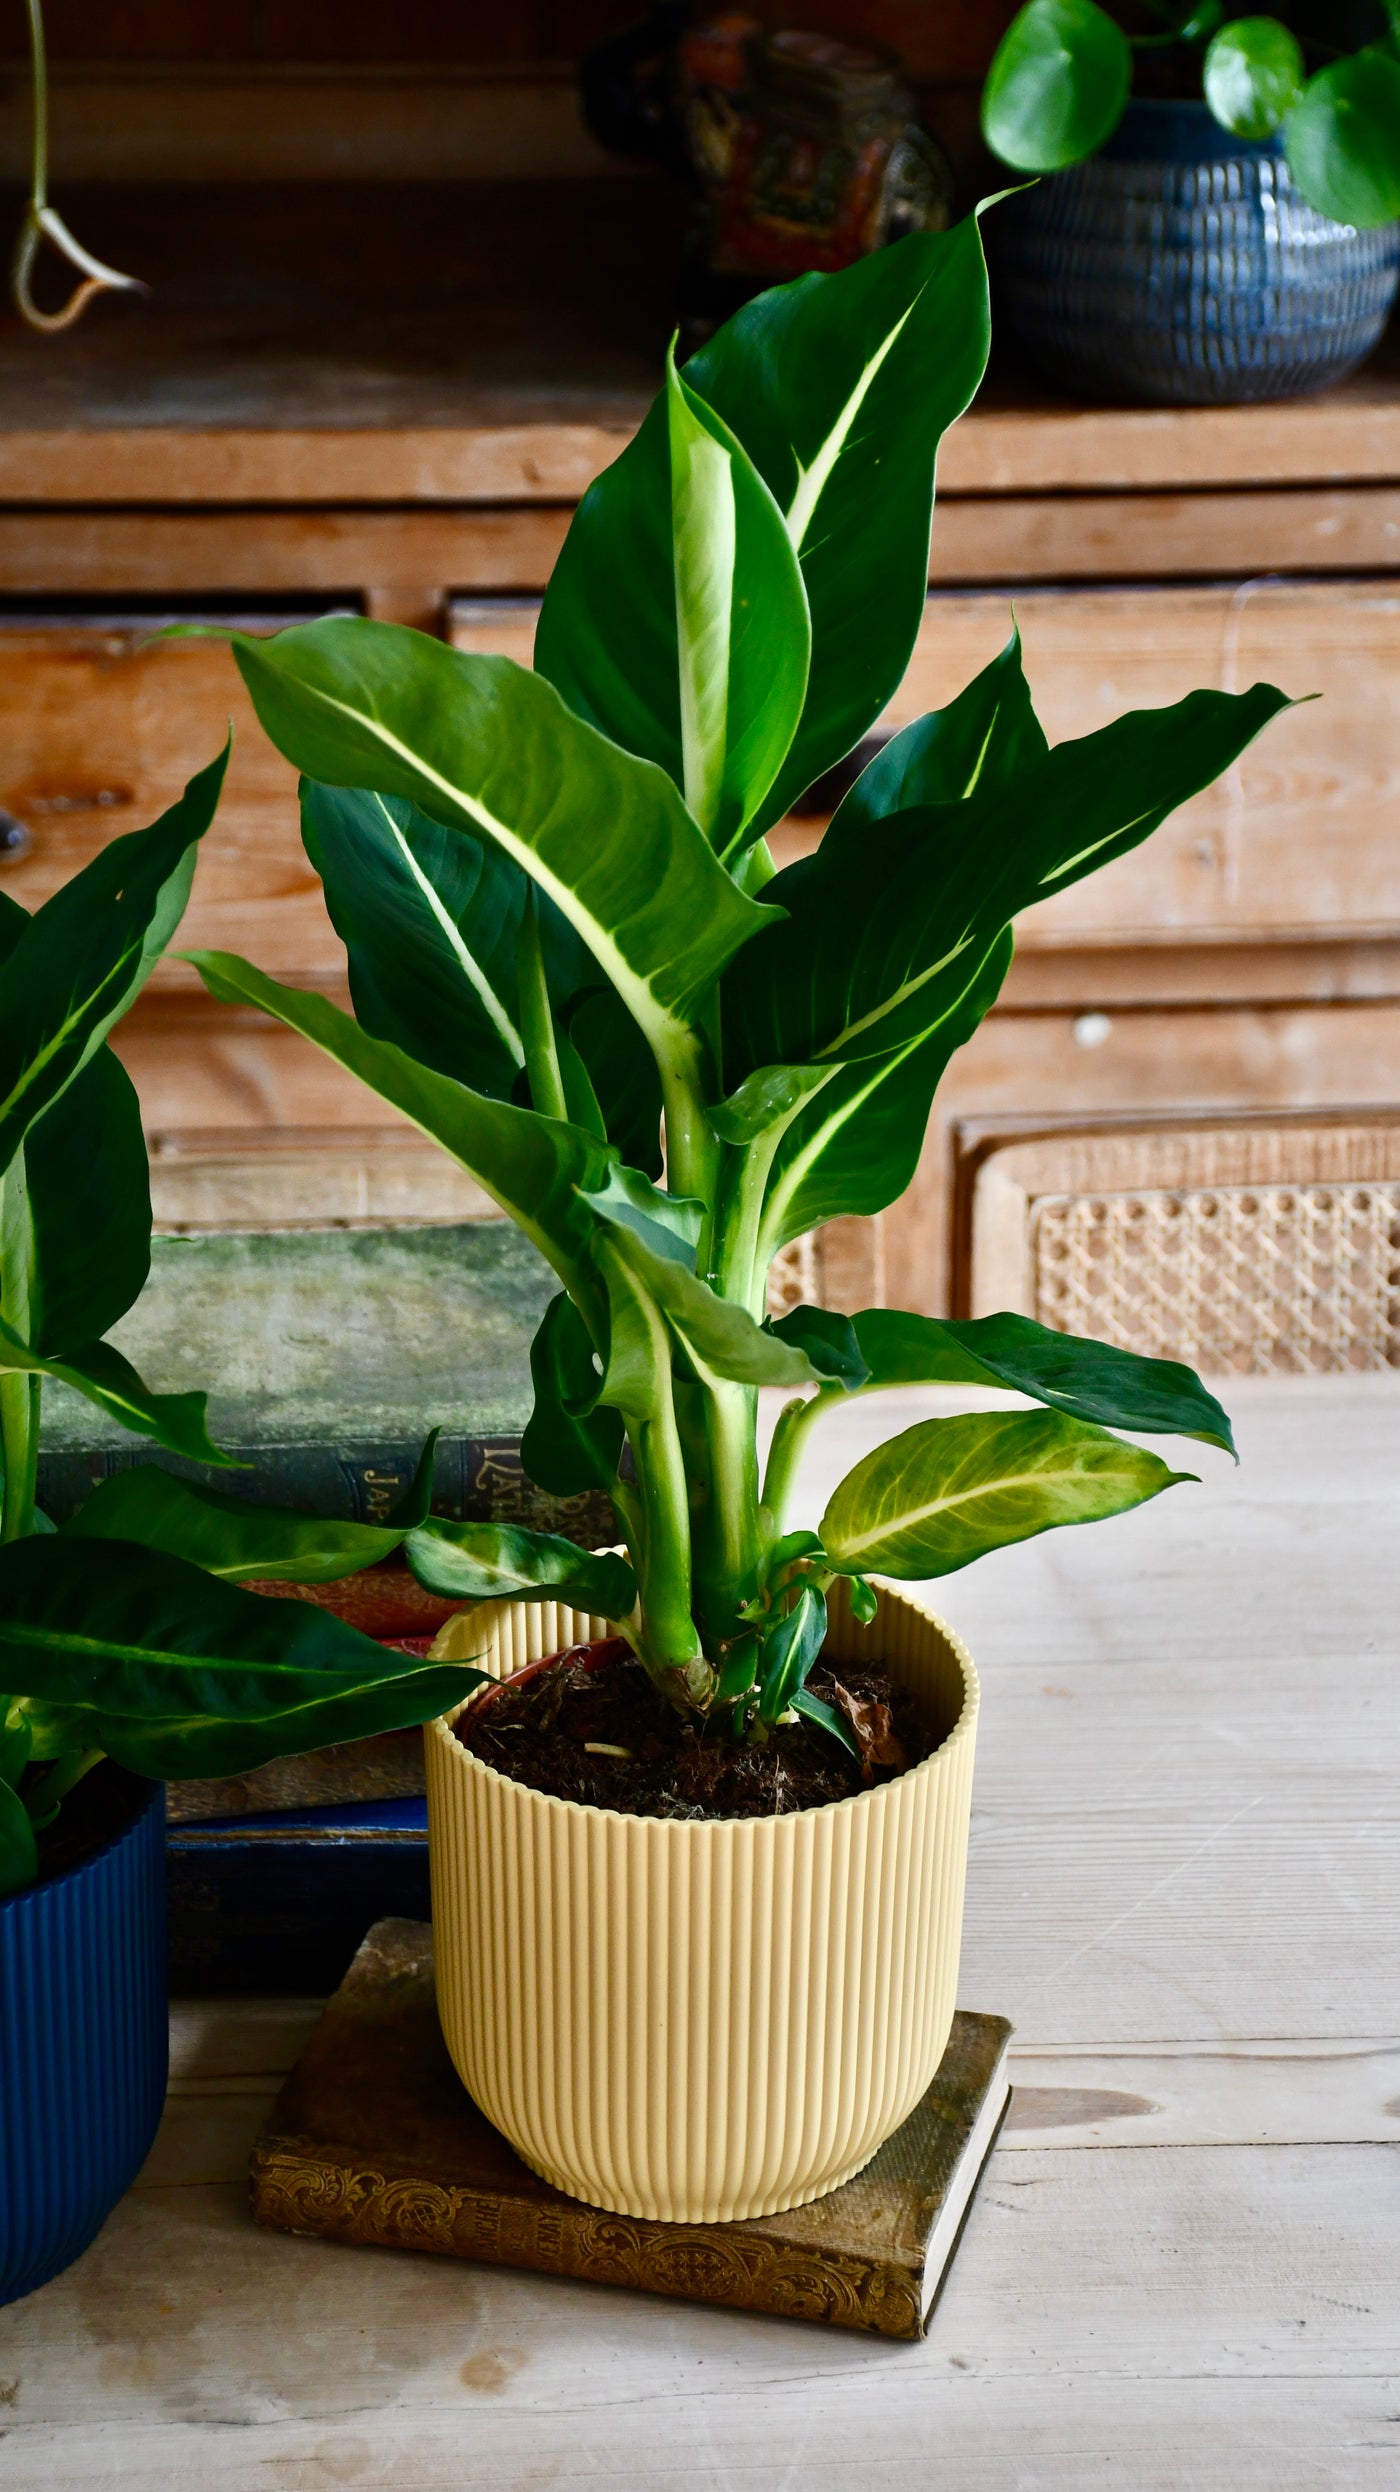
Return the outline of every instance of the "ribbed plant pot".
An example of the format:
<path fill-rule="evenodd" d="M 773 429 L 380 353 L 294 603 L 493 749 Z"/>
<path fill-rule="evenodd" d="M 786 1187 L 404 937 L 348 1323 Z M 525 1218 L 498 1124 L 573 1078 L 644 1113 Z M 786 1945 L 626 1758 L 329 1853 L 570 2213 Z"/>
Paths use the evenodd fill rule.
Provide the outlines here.
<path fill-rule="evenodd" d="M 873 1628 L 852 1623 L 842 1592 L 833 1602 L 829 1658 L 883 1663 L 912 1689 L 939 1744 L 926 1760 L 898 1779 L 842 1802 L 770 1819 L 691 1822 L 634 1817 L 545 1795 L 503 1776 L 461 1746 L 447 1715 L 426 1729 L 429 1836 L 439 2016 L 455 2066 L 476 2102 L 534 2171 L 576 2199 L 622 2214 L 679 2222 L 727 2220 L 790 2209 L 838 2187 L 863 2167 L 926 2091 L 948 2041 L 957 1984 L 978 1690 L 973 1663 L 957 1637 L 908 1596 L 885 1589 Z M 606 1623 L 550 1603 L 505 1605 L 449 1624 L 434 1651 L 478 1655 L 495 1676 L 609 1631 Z"/>
<path fill-rule="evenodd" d="M 1203 102 L 1134 101 L 1113 137 L 1096 156 L 1017 193 L 998 208 L 992 230 L 999 310 L 1037 367 L 1057 384 L 1092 397 L 1183 404 L 1221 404 L 1288 397 L 1326 387 L 1348 375 L 1378 343 L 1400 282 L 1400 225 L 1361 232 L 1323 216 L 1300 197 L 1278 143 L 1240 141 L 1221 128 Z"/>
<path fill-rule="evenodd" d="M 167 2080 L 168 2026 L 166 1971 L 164 1785 L 152 1785 L 127 1826 L 70 1870 L 0 1901 L 0 2305 L 30 2292 L 63 2270 L 86 2248 L 145 2160 L 161 2117 Z"/>

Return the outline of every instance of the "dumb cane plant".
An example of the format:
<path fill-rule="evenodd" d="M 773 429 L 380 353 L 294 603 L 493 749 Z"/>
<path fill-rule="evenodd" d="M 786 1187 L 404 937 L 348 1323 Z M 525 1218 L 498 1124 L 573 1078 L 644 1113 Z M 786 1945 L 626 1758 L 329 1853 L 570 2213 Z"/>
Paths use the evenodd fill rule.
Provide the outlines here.
<path fill-rule="evenodd" d="M 1228 7 L 1223 0 L 1144 0 L 1126 14 L 1144 30 L 1130 35 L 1097 0 L 1028 0 L 1001 39 L 982 94 L 982 126 L 988 144 L 1004 162 L 1025 172 L 1046 173 L 1078 163 L 1108 142 L 1123 116 L 1140 63 L 1172 64 L 1202 94 L 1217 124 L 1238 138 L 1257 143 L 1279 135 L 1300 196 L 1319 212 L 1345 225 L 1371 229 L 1400 216 L 1400 0 L 1375 0 L 1354 14 L 1372 17 L 1371 41 L 1317 39 L 1346 32 L 1327 10 L 1287 11 L 1303 18 L 1302 36 L 1281 18 Z"/>
<path fill-rule="evenodd" d="M 227 954 L 194 954 L 213 995 L 258 1006 L 305 1035 L 454 1155 L 533 1241 L 561 1281 L 536 1338 L 525 1465 L 545 1490 L 610 1492 L 628 1560 L 571 1558 L 579 1606 L 615 1619 L 665 1697 L 733 1738 L 759 1742 L 795 1707 L 841 1739 L 846 1727 L 805 1689 L 835 1578 L 848 1577 L 858 1616 L 874 1612 L 868 1576 L 938 1577 L 996 1546 L 1134 1507 L 1184 1476 L 1112 1429 L 1181 1433 L 1229 1448 L 1229 1421 L 1192 1373 L 1005 1316 L 954 1324 L 878 1308 L 850 1318 L 812 1307 L 765 1319 L 768 1270 L 782 1246 L 836 1215 L 878 1213 L 911 1179 L 940 1074 L 993 1002 L 1011 957 L 1014 915 L 1142 842 L 1173 808 L 1218 776 L 1285 701 L 1277 691 L 1202 692 L 1051 750 L 1031 708 L 1017 638 L 954 702 L 893 737 L 840 804 L 817 854 L 776 874 L 763 834 L 867 733 L 903 677 L 924 608 L 936 446 L 979 385 L 990 337 L 977 222 L 910 239 L 835 276 L 808 276 L 749 305 L 664 388 L 634 441 L 583 499 L 543 604 L 533 672 L 390 625 L 336 618 L 233 644 L 264 729 L 303 774 L 303 835 L 349 957 L 354 1017 Z M 836 1490 L 817 1533 L 788 1529 L 785 1512 L 798 1449 L 823 1412 L 856 1393 L 935 1382 L 1010 1390 L 1041 1407 L 926 1420 L 861 1462 Z M 526 1533 L 482 1581 L 491 1527 L 474 1544 L 409 1545 L 416 1572 L 444 1592 L 531 1591 Z M 755 1439 L 761 1386 L 790 1392 L 762 1482 Z"/>
<path fill-rule="evenodd" d="M 40 1872 L 37 1836 L 81 1777 L 105 1755 L 153 1777 L 231 1773 L 330 1741 L 418 1723 L 458 1699 L 478 1674 L 385 1649 L 321 1609 L 240 1590 L 247 1577 L 331 1581 L 407 1540 L 453 1529 L 430 1520 L 431 1439 L 411 1493 L 386 1527 L 323 1522 L 195 1487 L 151 1464 L 110 1479 L 57 1534 L 35 1503 L 43 1387 L 53 1379 L 176 1456 L 204 1465 L 228 1463 L 207 1433 L 204 1394 L 153 1392 L 105 1335 L 140 1295 L 149 1269 L 152 1207 L 137 1096 L 106 1038 L 140 991 L 185 910 L 198 846 L 214 816 L 227 755 L 194 777 L 181 800 L 150 828 L 117 839 L 34 914 L 0 895 L 0 1691 L 0 1895 L 31 1885 Z"/>

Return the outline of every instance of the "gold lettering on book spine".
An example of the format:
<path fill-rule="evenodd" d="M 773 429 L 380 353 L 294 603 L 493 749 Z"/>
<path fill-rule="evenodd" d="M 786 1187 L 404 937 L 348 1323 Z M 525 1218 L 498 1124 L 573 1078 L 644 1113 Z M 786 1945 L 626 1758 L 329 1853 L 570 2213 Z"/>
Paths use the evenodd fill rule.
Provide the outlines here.
<path fill-rule="evenodd" d="M 579 2206 L 505 2207 L 474 2190 L 314 2159 L 290 2149 L 266 2146 L 255 2152 L 252 2175 L 253 2212 L 261 2224 L 291 2232 L 489 2260 L 606 2283 L 641 2286 L 666 2295 L 826 2322 L 907 2339 L 922 2331 L 917 2277 L 845 2254 L 784 2248 L 740 2227 L 656 2226 Z"/>

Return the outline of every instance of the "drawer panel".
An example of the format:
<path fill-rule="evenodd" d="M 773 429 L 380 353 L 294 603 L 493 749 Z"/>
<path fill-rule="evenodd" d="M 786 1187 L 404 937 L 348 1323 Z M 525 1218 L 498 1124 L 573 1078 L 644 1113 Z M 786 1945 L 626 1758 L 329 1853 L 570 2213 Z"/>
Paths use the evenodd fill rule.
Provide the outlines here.
<path fill-rule="evenodd" d="M 0 887 L 35 908 L 115 836 L 148 824 L 178 796 L 187 778 L 218 752 L 231 718 L 235 743 L 220 813 L 203 846 L 179 943 L 244 951 L 273 973 L 343 979 L 344 957 L 298 835 L 295 775 L 262 734 L 227 647 L 214 641 L 151 641 L 152 622 L 110 624 L 98 618 L 52 625 L 0 623 L 0 803 L 26 826 L 33 842 L 27 856 L 0 866 Z M 156 971 L 160 983 L 193 981 L 193 973 L 172 962 Z M 227 617 L 270 630 L 273 619 Z"/>

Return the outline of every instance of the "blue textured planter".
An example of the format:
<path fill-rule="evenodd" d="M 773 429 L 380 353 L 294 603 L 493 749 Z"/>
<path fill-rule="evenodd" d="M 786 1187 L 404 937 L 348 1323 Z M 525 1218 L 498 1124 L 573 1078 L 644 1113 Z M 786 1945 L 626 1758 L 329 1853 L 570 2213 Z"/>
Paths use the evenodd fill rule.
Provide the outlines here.
<path fill-rule="evenodd" d="M 999 302 L 1009 325 L 1042 372 L 1064 387 L 1097 397 L 1183 404 L 1218 404 L 1293 396 L 1345 378 L 1377 344 L 1400 282 L 1400 224 L 1362 233 L 1324 217 L 1300 199 L 1278 145 L 1239 141 L 1220 128 L 1203 103 L 1134 102 L 1100 154 L 1009 199 L 995 218 Z"/>
<path fill-rule="evenodd" d="M 168 2059 L 163 1785 L 153 1785 L 132 1823 L 75 1867 L 0 1903 L 0 2304 L 16 2299 L 60 2272 L 87 2247 L 148 2154 L 163 2109 Z"/>

